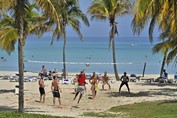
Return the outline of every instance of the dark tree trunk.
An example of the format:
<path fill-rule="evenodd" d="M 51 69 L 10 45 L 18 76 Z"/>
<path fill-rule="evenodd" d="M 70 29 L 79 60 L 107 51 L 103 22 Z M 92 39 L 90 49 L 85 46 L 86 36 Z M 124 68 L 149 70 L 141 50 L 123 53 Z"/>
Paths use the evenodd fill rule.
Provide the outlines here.
<path fill-rule="evenodd" d="M 112 39 L 112 47 L 113 57 L 113 61 L 114 65 L 113 63 L 114 69 L 114 71 L 116 80 L 119 80 L 119 78 L 117 70 L 116 60 L 116 56 L 115 43 L 114 39 Z"/>
<path fill-rule="evenodd" d="M 17 9 L 16 13 L 17 13 L 15 21 L 16 22 L 16 26 L 18 29 L 19 33 L 18 48 L 18 59 L 19 75 L 19 99 L 18 97 L 19 106 L 18 111 L 20 112 L 24 112 L 24 36 L 23 38 L 24 30 L 24 12 L 25 8 L 24 10 L 25 5 L 24 5 L 25 0 L 18 0 L 17 3 Z"/>
<path fill-rule="evenodd" d="M 19 112 L 23 112 L 24 110 L 24 56 L 23 58 L 24 51 L 24 47 L 22 42 L 23 41 L 19 39 L 18 46 L 18 59 L 19 73 Z"/>
<path fill-rule="evenodd" d="M 66 79 L 66 61 L 65 57 L 66 53 L 65 55 L 66 45 L 66 32 L 64 30 L 64 38 L 63 51 L 63 64 L 64 74 L 63 72 L 64 76 L 64 79 Z"/>
<path fill-rule="evenodd" d="M 166 60 L 166 53 L 163 58 L 162 65 L 161 66 L 160 77 L 162 77 L 163 72 Z"/>

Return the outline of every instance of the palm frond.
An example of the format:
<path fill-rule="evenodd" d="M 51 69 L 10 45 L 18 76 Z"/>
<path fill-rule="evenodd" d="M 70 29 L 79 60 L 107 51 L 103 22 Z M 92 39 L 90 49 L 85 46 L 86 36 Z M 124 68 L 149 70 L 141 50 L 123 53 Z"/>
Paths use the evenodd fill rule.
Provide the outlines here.
<path fill-rule="evenodd" d="M 7 53 L 9 54 L 15 49 L 14 45 L 15 47 L 14 43 L 15 44 L 18 38 L 18 30 L 15 28 L 1 28 L 0 31 L 0 49 L 1 47 L 4 51 L 5 49 Z"/>

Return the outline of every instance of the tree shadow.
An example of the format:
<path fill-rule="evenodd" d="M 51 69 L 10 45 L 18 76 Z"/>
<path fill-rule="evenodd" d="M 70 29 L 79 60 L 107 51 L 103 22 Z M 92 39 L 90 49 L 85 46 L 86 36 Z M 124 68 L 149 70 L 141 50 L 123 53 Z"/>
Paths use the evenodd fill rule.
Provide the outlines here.
<path fill-rule="evenodd" d="M 176 105 L 177 101 L 177 100 L 166 100 L 162 102 L 157 105 L 169 104 L 174 104 L 175 103 Z"/>
<path fill-rule="evenodd" d="M 8 90 L 4 89 L 2 90 L 0 90 L 0 94 L 9 93 L 15 93 L 15 89 Z"/>
<path fill-rule="evenodd" d="M 177 90 L 177 89 L 169 88 L 162 88 L 158 89 L 150 89 L 155 92 L 151 93 L 154 95 L 159 95 L 172 96 L 177 96 L 175 93 Z"/>
<path fill-rule="evenodd" d="M 137 83 L 140 85 L 145 86 L 143 85 L 154 86 L 158 86 L 162 87 L 167 86 L 176 86 L 176 84 L 174 83 L 163 83 L 155 82 L 153 83 Z"/>
<path fill-rule="evenodd" d="M 39 109 L 41 108 L 32 107 L 28 107 L 23 110 L 26 112 L 27 114 L 27 112 L 31 113 L 35 112 L 36 113 L 45 113 L 46 111 Z"/>
<path fill-rule="evenodd" d="M 5 106 L 0 106 L 0 111 L 17 111 L 17 109 L 16 108 L 12 106 L 13 107 Z"/>
<path fill-rule="evenodd" d="M 151 89 L 148 91 L 140 91 L 137 93 L 135 93 L 131 92 L 131 93 L 123 91 L 121 93 L 117 92 L 108 92 L 104 94 L 108 94 L 109 97 L 122 97 L 120 96 L 127 97 L 141 97 L 146 96 L 151 97 L 155 95 L 162 96 L 177 97 L 176 90 L 177 92 L 177 89 L 171 88 L 160 88 L 156 89 Z"/>
<path fill-rule="evenodd" d="M 147 92 L 141 91 L 137 93 L 134 93 L 130 92 L 132 93 L 126 92 L 120 92 L 122 93 L 116 92 L 109 92 L 105 93 L 108 94 L 109 97 L 122 97 L 120 96 L 129 97 L 138 97 L 147 96 L 151 96 L 150 91 L 145 91 Z"/>
<path fill-rule="evenodd" d="M 47 112 L 39 109 L 41 108 L 30 107 L 28 108 L 24 108 L 24 112 L 25 112 L 34 113 L 32 112 L 39 113 L 43 113 Z M 18 111 L 18 107 L 17 109 L 16 106 L 10 106 L 12 107 L 6 106 L 0 106 L 0 111 Z"/>

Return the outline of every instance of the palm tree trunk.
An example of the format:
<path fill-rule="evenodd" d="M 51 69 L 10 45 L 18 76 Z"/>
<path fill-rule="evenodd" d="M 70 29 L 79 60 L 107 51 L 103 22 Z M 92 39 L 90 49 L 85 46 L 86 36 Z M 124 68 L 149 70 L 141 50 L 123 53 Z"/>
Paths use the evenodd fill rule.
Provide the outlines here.
<path fill-rule="evenodd" d="M 115 46 L 114 37 L 112 40 L 112 47 L 113 57 L 113 61 L 114 65 L 113 63 L 114 69 L 114 71 L 116 80 L 120 79 L 119 78 L 117 70 L 116 59 L 116 53 Z"/>
<path fill-rule="evenodd" d="M 18 111 L 20 112 L 24 112 L 24 40 L 23 36 L 24 32 L 24 4 L 25 0 L 18 0 L 17 3 L 17 12 L 16 21 L 19 33 L 18 48 L 18 59 L 19 75 L 19 96 L 18 100 L 19 102 L 19 106 Z"/>
<path fill-rule="evenodd" d="M 66 61 L 65 56 L 66 42 L 66 34 L 65 29 L 63 33 L 64 33 L 64 38 L 63 51 L 63 63 L 64 75 L 64 79 L 66 79 Z"/>
<path fill-rule="evenodd" d="M 24 110 L 24 56 L 23 58 L 24 51 L 24 47 L 21 39 L 19 39 L 18 44 L 18 59 L 19 73 L 19 112 L 23 112 Z"/>
<path fill-rule="evenodd" d="M 161 69 L 160 73 L 160 77 L 162 77 L 163 72 L 166 60 L 166 55 L 167 57 L 166 53 L 163 58 Z"/>

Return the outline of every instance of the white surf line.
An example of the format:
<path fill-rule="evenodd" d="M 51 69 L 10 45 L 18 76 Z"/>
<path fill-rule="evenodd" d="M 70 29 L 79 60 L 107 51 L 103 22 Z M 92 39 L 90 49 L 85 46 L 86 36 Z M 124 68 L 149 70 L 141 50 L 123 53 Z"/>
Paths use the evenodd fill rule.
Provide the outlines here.
<path fill-rule="evenodd" d="M 44 63 L 48 64 L 46 63 L 51 64 L 65 64 L 63 63 L 68 64 L 74 65 L 77 64 L 83 65 L 84 64 L 88 64 L 92 65 L 90 64 L 95 65 L 108 65 L 119 64 L 123 64 L 121 65 L 126 64 L 130 64 L 128 65 L 135 64 L 144 64 L 144 62 L 130 62 L 116 63 L 105 63 L 91 62 L 58 62 L 52 61 L 54 62 L 48 61 L 39 61 L 25 60 L 25 62 L 30 63 Z"/>

